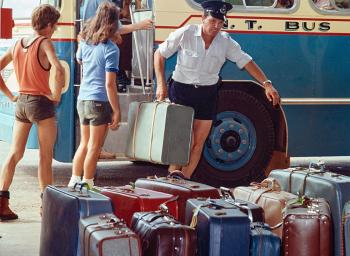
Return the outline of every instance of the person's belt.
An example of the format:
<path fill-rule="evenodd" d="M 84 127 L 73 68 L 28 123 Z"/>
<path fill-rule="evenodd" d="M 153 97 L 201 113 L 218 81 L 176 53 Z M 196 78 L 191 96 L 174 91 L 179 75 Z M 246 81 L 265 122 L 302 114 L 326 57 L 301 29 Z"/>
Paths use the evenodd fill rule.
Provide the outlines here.
<path fill-rule="evenodd" d="M 176 84 L 183 86 L 191 86 L 195 88 L 201 88 L 199 87 L 205 88 L 209 88 L 209 87 L 217 85 L 217 83 L 210 85 L 206 85 L 192 84 L 188 84 L 175 81 L 175 80 L 173 81 L 177 83 Z"/>

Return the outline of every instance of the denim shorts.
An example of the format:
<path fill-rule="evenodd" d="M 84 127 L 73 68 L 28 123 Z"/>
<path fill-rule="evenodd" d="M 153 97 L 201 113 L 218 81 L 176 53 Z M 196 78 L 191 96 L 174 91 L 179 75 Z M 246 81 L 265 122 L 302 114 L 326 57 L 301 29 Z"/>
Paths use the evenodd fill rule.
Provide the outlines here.
<path fill-rule="evenodd" d="M 217 84 L 206 86 L 196 86 L 189 84 L 185 84 L 174 81 L 170 84 L 169 93 L 169 98 L 172 102 L 183 105 L 188 106 L 193 108 L 195 113 L 193 118 L 200 120 L 213 120 L 216 114 L 217 92 Z"/>
<path fill-rule="evenodd" d="M 84 125 L 88 125 L 97 126 L 106 124 L 111 123 L 112 108 L 111 107 L 109 102 L 98 101 L 90 100 L 79 100 L 77 104 L 77 109 L 80 121 L 80 124 Z"/>
<path fill-rule="evenodd" d="M 41 95 L 20 94 L 17 100 L 16 105 L 15 120 L 26 123 L 36 123 L 43 120 L 54 117 L 55 115 L 55 107 L 53 102 L 46 97 Z"/>

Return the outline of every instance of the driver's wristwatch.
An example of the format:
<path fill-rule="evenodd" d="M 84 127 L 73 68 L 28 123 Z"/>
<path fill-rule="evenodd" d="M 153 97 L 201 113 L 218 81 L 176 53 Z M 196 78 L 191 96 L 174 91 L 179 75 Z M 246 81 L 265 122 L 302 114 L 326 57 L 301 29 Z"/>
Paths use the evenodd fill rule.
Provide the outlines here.
<path fill-rule="evenodd" d="M 263 87 L 265 88 L 270 87 L 266 84 L 270 84 L 272 87 L 272 81 L 270 80 L 266 80 L 262 82 Z"/>

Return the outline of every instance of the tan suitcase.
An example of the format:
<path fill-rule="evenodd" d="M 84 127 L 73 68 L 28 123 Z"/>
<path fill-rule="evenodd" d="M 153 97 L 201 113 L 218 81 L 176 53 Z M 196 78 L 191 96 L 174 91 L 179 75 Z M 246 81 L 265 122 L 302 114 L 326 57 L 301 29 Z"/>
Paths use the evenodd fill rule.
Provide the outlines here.
<path fill-rule="evenodd" d="M 283 219 L 283 210 L 288 202 L 292 200 L 297 200 L 297 196 L 295 195 L 281 190 L 280 186 L 276 180 L 271 178 L 267 178 L 260 183 L 252 183 L 251 186 L 245 187 L 244 186 L 236 187 L 233 191 L 235 198 L 251 202 L 256 204 L 260 206 L 264 209 L 265 218 L 265 222 L 271 226 L 272 228 L 281 224 Z M 282 237 L 282 225 L 272 231 L 280 237 Z"/>

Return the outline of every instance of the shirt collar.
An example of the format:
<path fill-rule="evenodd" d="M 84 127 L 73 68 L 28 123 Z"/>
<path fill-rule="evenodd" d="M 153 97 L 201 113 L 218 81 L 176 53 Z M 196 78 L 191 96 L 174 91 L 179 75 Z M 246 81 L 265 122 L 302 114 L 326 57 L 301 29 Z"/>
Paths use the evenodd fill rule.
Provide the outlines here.
<path fill-rule="evenodd" d="M 195 33 L 195 36 L 200 37 L 202 33 L 202 24 L 201 24 L 197 26 L 197 29 Z"/>

